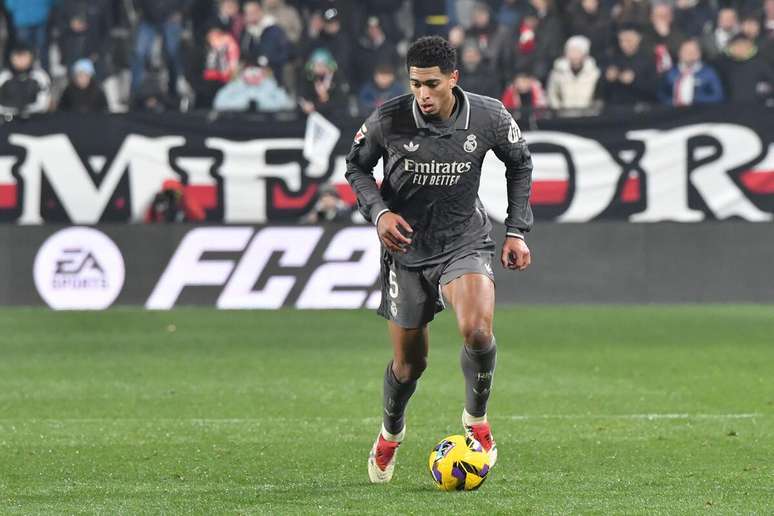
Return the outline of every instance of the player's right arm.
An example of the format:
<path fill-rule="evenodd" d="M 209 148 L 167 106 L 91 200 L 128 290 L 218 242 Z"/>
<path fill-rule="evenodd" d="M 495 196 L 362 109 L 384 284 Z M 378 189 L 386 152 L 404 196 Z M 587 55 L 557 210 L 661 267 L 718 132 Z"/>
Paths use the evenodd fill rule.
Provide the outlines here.
<path fill-rule="evenodd" d="M 346 178 L 356 194 L 358 208 L 364 218 L 376 226 L 378 235 L 383 245 L 392 252 L 405 252 L 412 241 L 402 233 L 410 234 L 413 230 L 405 220 L 399 215 L 390 211 L 382 197 L 373 175 L 373 170 L 380 157 L 386 154 L 381 127 L 378 118 L 378 109 L 369 117 L 356 133 L 352 147 L 346 159 L 347 165 Z"/>

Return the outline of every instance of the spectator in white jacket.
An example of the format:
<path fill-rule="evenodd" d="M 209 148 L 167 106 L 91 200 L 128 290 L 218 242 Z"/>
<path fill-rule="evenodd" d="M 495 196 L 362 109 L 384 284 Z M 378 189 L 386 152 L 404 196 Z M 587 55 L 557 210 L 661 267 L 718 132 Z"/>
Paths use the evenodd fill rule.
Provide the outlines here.
<path fill-rule="evenodd" d="M 0 73 L 0 113 L 7 115 L 26 115 L 34 113 L 40 113 L 49 111 L 51 102 L 50 85 L 50 79 L 46 72 L 34 65 L 35 60 L 32 48 L 24 43 L 20 43 L 10 52 L 9 67 Z"/>
<path fill-rule="evenodd" d="M 554 109 L 588 109 L 594 106 L 595 93 L 600 75 L 600 71 L 594 59 L 589 55 L 590 47 L 590 41 L 586 36 L 576 35 L 568 39 L 565 45 L 564 56 L 556 59 L 548 79 L 547 90 L 549 106 Z"/>

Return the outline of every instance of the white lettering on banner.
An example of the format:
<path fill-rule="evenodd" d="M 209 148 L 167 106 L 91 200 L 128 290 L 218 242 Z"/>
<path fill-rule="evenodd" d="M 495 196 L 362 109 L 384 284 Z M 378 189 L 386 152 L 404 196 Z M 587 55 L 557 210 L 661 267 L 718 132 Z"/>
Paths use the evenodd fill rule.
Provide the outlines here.
<path fill-rule="evenodd" d="M 216 180 L 210 173 L 215 160 L 214 158 L 199 157 L 195 158 L 189 157 L 176 159 L 176 164 L 184 171 L 188 174 L 187 185 L 206 186 L 216 186 Z"/>
<path fill-rule="evenodd" d="M 223 161 L 220 171 L 223 181 L 224 223 L 266 222 L 266 212 L 267 192 L 266 188 L 267 178 L 278 178 L 284 180 L 289 190 L 300 190 L 302 176 L 301 166 L 297 163 L 271 164 L 266 163 L 266 154 L 269 150 L 282 149 L 303 149 L 303 139 L 264 139 L 241 142 L 227 140 L 219 138 L 210 138 L 206 140 L 206 146 L 223 151 Z"/>
<path fill-rule="evenodd" d="M 95 183 L 66 135 L 35 136 L 11 134 L 8 142 L 25 148 L 27 153 L 25 161 L 19 168 L 19 173 L 24 183 L 22 213 L 18 221 L 21 224 L 39 224 L 43 222 L 40 211 L 42 178 L 44 174 L 59 198 L 71 221 L 78 224 L 93 224 L 98 222 L 124 173 L 128 171 L 130 188 L 132 219 L 140 220 L 145 209 L 166 179 L 178 179 L 178 175 L 169 166 L 168 158 L 170 149 L 185 144 L 185 139 L 172 136 L 153 138 L 130 134 L 125 140 L 107 170 L 101 169 L 102 178 L 98 187 Z"/>
<path fill-rule="evenodd" d="M 149 309 L 171 309 L 185 286 L 222 285 L 226 282 L 234 267 L 234 260 L 202 260 L 202 255 L 206 252 L 237 252 L 245 249 L 253 233 L 253 229 L 248 227 L 234 228 L 216 227 L 212 228 L 196 228 L 187 233 L 173 256 L 145 305 Z"/>
<path fill-rule="evenodd" d="M 746 127 L 729 124 L 699 124 L 666 131 L 634 131 L 627 134 L 627 138 L 644 141 L 646 150 L 640 162 L 647 175 L 648 204 L 645 211 L 630 216 L 631 222 L 654 222 L 663 221 L 696 222 L 705 219 L 703 211 L 689 209 L 688 204 L 688 141 L 698 136 L 707 136 L 719 142 L 722 150 L 719 157 L 715 160 L 700 166 L 690 174 L 690 179 L 714 215 L 721 220 L 735 215 L 753 221 L 769 221 L 773 216 L 756 208 L 728 176 L 727 172 L 756 159 L 762 153 L 762 142 L 756 133 Z"/>
<path fill-rule="evenodd" d="M 241 258 L 237 267 L 215 304 L 218 308 L 231 309 L 269 309 L 282 307 L 297 278 L 292 275 L 281 276 L 276 275 L 269 278 L 261 291 L 252 290 L 273 254 L 277 252 L 282 252 L 278 265 L 285 267 L 303 267 L 309 259 L 323 233 L 322 227 L 300 227 L 296 228 L 267 228 L 258 232 Z"/>
<path fill-rule="evenodd" d="M 337 233 L 327 248 L 323 256 L 324 260 L 336 262 L 325 264 L 317 268 L 307 283 L 296 304 L 297 308 L 305 309 L 322 308 L 359 308 L 363 306 L 369 291 L 379 277 L 381 247 L 373 227 L 354 227 L 345 229 Z M 364 251 L 358 262 L 349 261 L 355 252 Z M 356 290 L 335 290 L 339 287 L 362 287 Z"/>

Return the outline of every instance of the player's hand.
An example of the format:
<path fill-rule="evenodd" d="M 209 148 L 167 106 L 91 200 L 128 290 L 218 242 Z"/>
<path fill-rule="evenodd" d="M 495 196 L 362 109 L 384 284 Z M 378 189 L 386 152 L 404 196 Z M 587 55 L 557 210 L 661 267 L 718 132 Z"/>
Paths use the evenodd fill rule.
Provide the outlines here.
<path fill-rule="evenodd" d="M 378 219 L 377 233 L 382 243 L 389 251 L 393 252 L 406 253 L 411 242 L 410 236 L 414 232 L 410 225 L 398 214 L 391 212 L 386 212 Z"/>
<path fill-rule="evenodd" d="M 502 266 L 507 269 L 514 270 L 523 271 L 531 264 L 531 253 L 525 241 L 519 238 L 513 237 L 506 237 L 503 245 L 501 259 Z"/>

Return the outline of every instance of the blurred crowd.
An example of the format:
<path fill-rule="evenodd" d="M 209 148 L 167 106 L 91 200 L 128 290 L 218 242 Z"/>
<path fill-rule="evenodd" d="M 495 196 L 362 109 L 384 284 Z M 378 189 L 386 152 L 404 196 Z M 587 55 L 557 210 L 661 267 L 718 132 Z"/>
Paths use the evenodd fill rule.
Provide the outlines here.
<path fill-rule="evenodd" d="M 726 102 L 771 102 L 774 98 L 774 0 L 167 0 L 1 0 L 3 21 L 0 31 L 3 65 L 0 75 L 0 111 L 8 117 L 55 110 L 89 112 L 218 110 L 264 112 L 319 112 L 327 117 L 363 116 L 389 98 L 406 92 L 406 71 L 401 61 L 411 40 L 427 34 L 442 34 L 458 49 L 461 87 L 498 98 L 512 111 L 526 113 L 591 114 L 603 109 L 638 109 L 659 104 L 676 106 Z"/>

